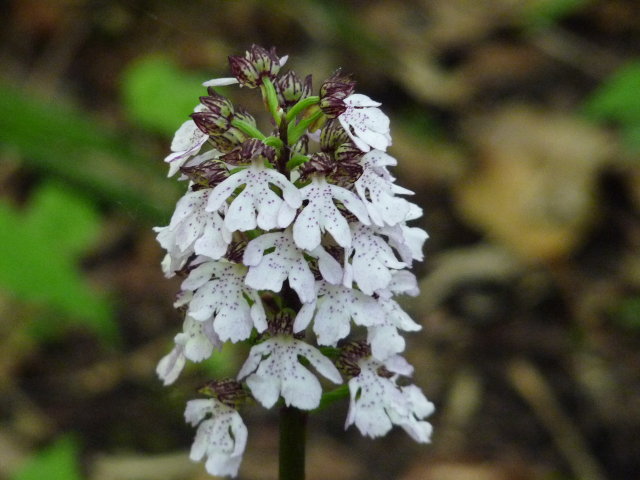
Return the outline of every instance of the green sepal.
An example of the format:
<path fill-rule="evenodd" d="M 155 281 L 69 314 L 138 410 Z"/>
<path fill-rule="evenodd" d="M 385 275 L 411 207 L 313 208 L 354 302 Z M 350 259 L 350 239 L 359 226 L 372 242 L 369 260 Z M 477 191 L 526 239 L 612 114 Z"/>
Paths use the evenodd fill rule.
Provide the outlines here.
<path fill-rule="evenodd" d="M 276 123 L 276 125 L 280 125 L 282 121 L 282 110 L 279 105 L 276 91 L 274 85 L 268 77 L 263 77 L 262 82 L 261 89 L 263 97 L 267 105 L 270 112 Z"/>
<path fill-rule="evenodd" d="M 268 136 L 264 141 L 265 144 L 274 148 L 279 149 L 283 148 L 284 145 L 282 140 L 280 138 L 273 136 Z"/>

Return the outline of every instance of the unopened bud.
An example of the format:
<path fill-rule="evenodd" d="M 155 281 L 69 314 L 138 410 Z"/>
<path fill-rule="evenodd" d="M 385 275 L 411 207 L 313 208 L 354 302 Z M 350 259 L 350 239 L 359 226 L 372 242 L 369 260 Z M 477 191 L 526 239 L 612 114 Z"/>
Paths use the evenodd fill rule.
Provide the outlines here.
<path fill-rule="evenodd" d="M 244 403 L 247 398 L 247 394 L 240 383 L 233 379 L 227 379 L 210 381 L 198 390 L 199 393 L 210 396 L 218 400 L 222 403 L 230 407 L 235 408 L 241 404 Z"/>
<path fill-rule="evenodd" d="M 268 50 L 254 44 L 249 51 L 245 52 L 245 56 L 230 56 L 229 61 L 231 72 L 241 85 L 251 88 L 255 88 L 262 84 L 262 78 L 266 76 L 274 80 L 286 58 L 280 59 L 275 52 L 275 48 Z"/>
<path fill-rule="evenodd" d="M 328 79 L 323 83 L 320 89 L 320 106 L 325 114 L 330 118 L 336 118 L 346 110 L 343 100 L 354 93 L 355 89 L 355 82 L 347 75 L 342 75 L 339 69 Z"/>
<path fill-rule="evenodd" d="M 312 78 L 309 74 L 303 81 L 294 71 L 290 71 L 278 78 L 275 84 L 280 104 L 289 107 L 293 105 L 302 99 L 307 97 L 311 94 L 312 82 Z"/>
<path fill-rule="evenodd" d="M 371 349 L 370 345 L 363 341 L 354 341 L 348 343 L 342 347 L 340 356 L 336 364 L 337 368 L 345 375 L 351 377 L 357 377 L 360 373 L 361 369 L 358 363 L 362 358 L 369 357 L 371 356 Z"/>

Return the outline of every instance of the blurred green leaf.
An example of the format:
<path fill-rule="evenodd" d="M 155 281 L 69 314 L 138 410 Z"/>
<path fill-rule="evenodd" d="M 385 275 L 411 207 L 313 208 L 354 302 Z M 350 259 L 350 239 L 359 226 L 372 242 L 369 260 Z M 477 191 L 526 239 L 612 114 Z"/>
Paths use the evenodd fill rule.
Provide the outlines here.
<path fill-rule="evenodd" d="M 156 223 L 166 221 L 182 189 L 177 183 L 164 178 L 166 170 L 161 158 L 151 158 L 131 146 L 129 141 L 91 119 L 87 114 L 50 101 L 45 101 L 14 88 L 0 85 L 0 148 L 17 152 L 26 163 L 40 171 L 61 177 L 79 187 L 93 197 L 117 206 Z"/>
<path fill-rule="evenodd" d="M 12 475 L 10 480 L 82 480 L 83 477 L 80 472 L 78 454 L 78 447 L 73 438 L 66 436 L 59 439 L 52 445 L 40 452 L 23 466 L 18 472 Z"/>
<path fill-rule="evenodd" d="M 213 355 L 205 362 L 198 364 L 196 364 L 201 371 L 214 378 L 230 377 L 234 376 L 234 372 L 239 366 L 245 352 L 241 352 L 238 344 L 232 344 L 228 343 L 223 344 L 222 348 Z"/>
<path fill-rule="evenodd" d="M 58 332 L 70 322 L 86 325 L 107 341 L 117 340 L 117 327 L 113 320 L 108 302 L 88 287 L 78 268 L 79 255 L 98 236 L 100 224 L 98 215 L 87 201 L 53 184 L 47 184 L 36 191 L 27 209 L 17 210 L 4 203 L 0 203 L 0 243 L 6 253 L 0 256 L 0 286 L 22 300 L 44 305 L 61 314 L 43 319 L 33 325 L 33 333 L 42 338 Z"/>
<path fill-rule="evenodd" d="M 621 68 L 603 83 L 585 102 L 584 109 L 586 115 L 595 120 L 612 120 L 624 123 L 640 123 L 640 62 L 634 62 Z"/>
<path fill-rule="evenodd" d="M 527 25 L 535 29 L 548 27 L 554 24 L 584 7 L 593 0 L 538 0 L 530 3 L 524 12 L 524 18 Z"/>
<path fill-rule="evenodd" d="M 377 32 L 373 33 L 366 28 L 365 23 L 360 21 L 361 12 L 358 7 L 341 0 L 310 0 L 309 4 L 313 5 L 317 13 L 323 13 L 318 22 L 328 29 L 325 35 L 336 42 L 342 52 L 348 54 L 350 59 L 356 59 L 360 62 L 374 66 L 389 64 L 395 59 L 395 53 Z M 281 10 L 290 10 L 290 5 L 279 0 L 265 0 L 270 9 Z M 358 53 L 353 55 L 351 51 Z"/>
<path fill-rule="evenodd" d="M 423 108 L 413 106 L 403 110 L 398 116 L 398 117 L 402 123 L 402 128 L 406 131 L 418 137 L 429 140 L 435 140 L 444 137 L 442 130 L 435 119 L 426 112 Z"/>
<path fill-rule="evenodd" d="M 623 300 L 621 303 L 615 310 L 615 318 L 617 323 L 622 327 L 633 330 L 640 331 L 640 297 L 633 297 Z"/>
<path fill-rule="evenodd" d="M 186 73 L 178 68 L 170 59 L 158 56 L 149 56 L 132 63 L 124 73 L 121 86 L 125 108 L 133 120 L 150 130 L 172 135 L 177 129 L 188 117 L 198 103 L 198 98 L 206 94 L 206 90 L 201 86 L 203 79 Z"/>
<path fill-rule="evenodd" d="M 636 151 L 640 151 L 640 62 L 634 62 L 621 68 L 602 84 L 585 102 L 583 109 L 584 114 L 591 120 L 599 122 L 613 122 L 621 127 L 623 137 L 628 147 Z"/>
<path fill-rule="evenodd" d="M 632 124 L 626 124 L 622 130 L 622 134 L 623 140 L 628 149 L 633 152 L 640 152 L 640 122 Z"/>

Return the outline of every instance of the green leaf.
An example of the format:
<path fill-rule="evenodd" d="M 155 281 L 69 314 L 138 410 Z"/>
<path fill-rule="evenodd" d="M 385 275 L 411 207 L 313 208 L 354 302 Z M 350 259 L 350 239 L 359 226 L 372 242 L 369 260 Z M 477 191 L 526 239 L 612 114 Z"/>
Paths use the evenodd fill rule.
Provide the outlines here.
<path fill-rule="evenodd" d="M 631 297 L 622 301 L 618 307 L 614 311 L 614 317 L 618 325 L 629 330 L 640 331 L 640 297 Z"/>
<path fill-rule="evenodd" d="M 204 373 L 213 378 L 233 377 L 238 366 L 242 354 L 240 352 L 237 344 L 231 344 L 227 341 L 223 346 L 216 354 L 211 356 L 207 361 L 197 364 Z"/>
<path fill-rule="evenodd" d="M 584 112 L 590 119 L 601 121 L 613 120 L 622 123 L 640 123 L 640 62 L 635 61 L 621 68 L 603 83 L 586 101 L 584 105 Z"/>
<path fill-rule="evenodd" d="M 134 149 L 128 141 L 83 113 L 64 105 L 35 97 L 19 90 L 0 84 L 0 148 L 18 154 L 20 159 L 30 166 L 42 172 L 59 177 L 81 188 L 93 197 L 112 204 L 155 222 L 165 222 L 172 211 L 183 187 L 165 178 L 166 170 L 161 158 L 148 158 L 145 152 Z"/>
<path fill-rule="evenodd" d="M 11 476 L 10 480 L 82 480 L 83 477 L 80 472 L 78 453 L 78 446 L 72 437 L 66 436 L 60 438 L 52 445 L 39 452 L 36 456 L 29 460 L 24 466 Z"/>
<path fill-rule="evenodd" d="M 82 324 L 93 330 L 105 340 L 113 342 L 117 339 L 117 328 L 112 317 L 110 305 L 105 298 L 89 288 L 79 269 L 79 256 L 98 235 L 100 227 L 99 216 L 90 203 L 57 185 L 47 184 L 36 191 L 26 209 L 18 210 L 0 202 L 0 243 L 6 253 L 0 256 L 0 287 L 22 300 L 41 305 L 58 314 L 43 318 L 32 325 L 33 333 L 41 338 L 55 334 L 68 324 Z"/>
<path fill-rule="evenodd" d="M 568 16 L 583 8 L 593 0 L 538 0 L 533 2 L 526 8 L 524 13 L 525 21 L 531 28 L 541 28 L 548 27 Z"/>
<path fill-rule="evenodd" d="M 622 127 L 622 133 L 623 141 L 630 151 L 635 152 L 640 152 L 640 122 L 637 123 L 627 124 Z"/>
<path fill-rule="evenodd" d="M 188 74 L 181 70 L 168 58 L 160 56 L 148 56 L 140 59 L 131 64 L 123 74 L 121 86 L 124 104 L 128 113 L 134 121 L 151 130 L 172 135 L 183 122 L 187 120 L 189 115 L 198 103 L 198 98 L 207 93 L 202 85 L 203 79 L 197 76 Z"/>
<path fill-rule="evenodd" d="M 585 102 L 583 106 L 583 112 L 586 117 L 597 122 L 612 122 L 620 126 L 622 130 L 622 134 L 627 146 L 635 151 L 640 151 L 640 62 L 635 61 L 621 68 L 602 84 Z"/>

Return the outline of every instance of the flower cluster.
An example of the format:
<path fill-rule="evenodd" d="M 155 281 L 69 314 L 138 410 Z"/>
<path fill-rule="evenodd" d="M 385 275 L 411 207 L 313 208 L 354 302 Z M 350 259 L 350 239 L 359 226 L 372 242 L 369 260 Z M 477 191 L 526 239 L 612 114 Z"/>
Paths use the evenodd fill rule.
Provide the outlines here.
<path fill-rule="evenodd" d="M 206 81 L 207 91 L 189 119 L 177 130 L 167 158 L 170 176 L 178 173 L 189 184 L 168 226 L 156 228 L 158 242 L 168 252 L 161 266 L 167 278 L 179 274 L 184 278 L 175 304 L 184 314 L 183 330 L 175 338 L 175 348 L 158 363 L 157 372 L 166 385 L 175 382 L 187 360 L 198 363 L 208 358 L 226 342 L 244 342 L 252 347 L 235 380 L 212 382 L 203 390 L 208 398 L 189 401 L 184 418 L 198 429 L 190 457 L 196 461 L 206 457 L 206 469 L 210 474 L 236 476 L 249 434 L 237 410 L 253 399 L 268 409 L 280 402 L 305 411 L 318 408 L 325 388 L 334 383 L 351 399 L 345 426 L 355 425 L 364 436 L 383 436 L 396 424 L 418 442 L 429 442 L 432 427 L 424 420 L 434 409 L 419 388 L 397 379 L 410 376 L 413 369 L 400 355 L 406 346 L 401 332 L 421 329 L 393 299 L 400 294 L 418 295 L 417 281 L 408 270 L 414 260 L 422 260 L 422 246 L 427 237 L 426 231 L 406 224 L 421 215 L 421 209 L 404 198 L 412 192 L 396 185 L 388 169 L 397 163 L 386 151 L 391 144 L 388 117 L 378 108 L 381 104 L 355 92 L 354 80 L 338 72 L 322 83 L 318 96 L 313 96 L 310 75 L 303 80 L 294 72 L 279 74 L 288 57 L 278 57 L 275 51 L 254 46 L 243 56 L 229 57 L 232 77 Z M 234 84 L 259 90 L 273 121 L 264 134 L 252 116 L 213 89 Z"/>

